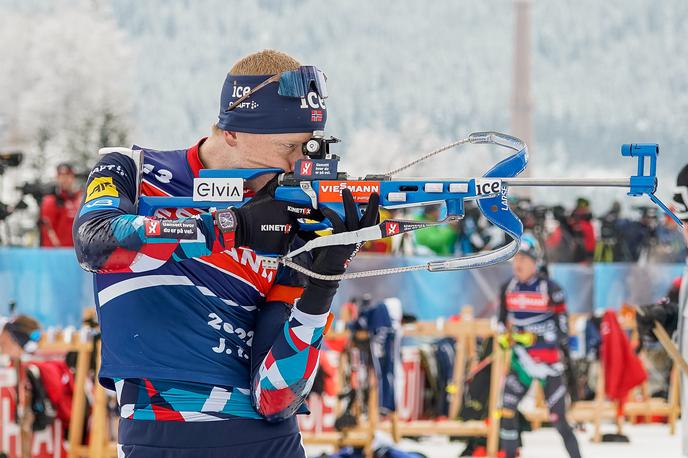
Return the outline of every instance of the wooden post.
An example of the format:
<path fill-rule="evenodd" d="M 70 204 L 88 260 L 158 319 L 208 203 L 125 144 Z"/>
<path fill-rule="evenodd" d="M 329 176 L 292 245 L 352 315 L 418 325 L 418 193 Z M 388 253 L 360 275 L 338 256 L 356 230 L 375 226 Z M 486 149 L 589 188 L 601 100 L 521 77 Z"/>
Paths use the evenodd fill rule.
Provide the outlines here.
<path fill-rule="evenodd" d="M 616 417 L 617 433 L 619 436 L 623 435 L 623 427 L 625 420 L 623 413 L 621 415 L 617 415 Z"/>
<path fill-rule="evenodd" d="M 488 406 L 488 420 L 487 443 L 487 455 L 491 457 L 496 457 L 499 443 L 499 435 L 500 421 L 499 404 L 501 399 L 503 370 L 502 365 L 504 357 L 504 353 L 502 352 L 495 334 L 493 337 L 493 355 Z"/>
<path fill-rule="evenodd" d="M 658 340 L 677 366 L 688 376 L 688 363 L 682 356 L 680 352 L 662 325 L 655 320 L 653 330 Z"/>
<path fill-rule="evenodd" d="M 69 445 L 68 458 L 76 458 L 81 456 L 80 451 L 82 447 L 83 433 L 85 423 L 86 395 L 85 390 L 86 378 L 89 370 L 90 352 L 86 345 L 79 345 L 77 352 L 77 358 L 75 379 L 70 422 L 69 428 Z"/>
<path fill-rule="evenodd" d="M 399 426 L 399 421 L 398 416 L 396 410 L 395 412 L 391 412 L 390 416 L 391 426 L 391 431 L 392 437 L 394 442 L 397 443 L 401 440 L 401 432 Z"/>
<path fill-rule="evenodd" d="M 99 339 L 96 345 L 96 368 L 94 386 L 94 398 L 91 417 L 91 430 L 89 438 L 89 458 L 105 458 L 108 444 L 107 419 L 107 395 L 104 388 L 98 383 L 97 376 L 100 366 L 100 353 L 101 343 Z"/>
<path fill-rule="evenodd" d="M 679 377 L 679 370 L 675 363 L 671 370 L 669 387 L 668 400 L 669 410 L 668 421 L 671 435 L 674 435 L 676 431 L 676 426 L 677 418 L 680 412 L 679 397 L 679 390 L 680 386 Z"/>
<path fill-rule="evenodd" d="M 348 362 L 347 349 L 345 348 L 340 354 L 338 359 L 337 376 L 339 391 L 346 385 L 346 367 L 348 366 Z M 343 400 L 338 396 L 337 396 L 335 408 L 335 415 L 337 419 L 343 412 Z"/>
<path fill-rule="evenodd" d="M 379 415 L 378 386 L 378 381 L 373 368 L 368 370 L 369 380 L 368 413 L 368 429 L 367 433 L 368 439 L 366 446 L 364 448 L 364 454 L 365 458 L 373 458 L 373 442 L 378 425 Z"/>
<path fill-rule="evenodd" d="M 32 397 L 30 390 L 26 389 L 26 385 L 27 379 L 22 364 L 21 359 L 13 357 L 11 363 L 14 369 L 16 378 L 17 388 L 16 392 L 17 396 L 15 407 L 15 411 L 17 415 L 15 419 L 19 426 L 19 438 L 21 454 L 21 458 L 31 458 L 31 451 L 33 432 L 32 434 L 33 414 L 31 408 Z"/>
<path fill-rule="evenodd" d="M 604 389 L 604 376 L 603 367 L 600 361 L 598 372 L 598 377 L 596 385 L 595 408 L 593 416 L 594 420 L 593 419 L 594 427 L 593 442 L 597 443 L 601 442 L 601 420 L 604 407 L 605 398 Z"/>
<path fill-rule="evenodd" d="M 532 384 L 534 392 L 535 403 L 536 411 L 539 413 L 535 417 L 531 422 L 532 428 L 534 431 L 540 429 L 542 425 L 541 417 L 539 414 L 540 410 L 547 407 L 544 397 L 544 392 L 542 383 L 539 379 L 537 382 Z"/>
<path fill-rule="evenodd" d="M 472 371 L 479 362 L 476 341 L 476 335 L 474 332 L 471 338 L 465 339 L 465 359 L 468 364 L 468 370 Z M 473 306 L 469 305 L 464 305 L 461 310 L 461 321 L 465 323 L 473 321 L 475 319 Z M 469 329 L 472 333 L 475 329 L 470 327 Z"/>
<path fill-rule="evenodd" d="M 457 333 L 454 337 L 456 341 L 455 350 L 454 366 L 453 370 L 452 383 L 455 387 L 455 392 L 451 395 L 449 410 L 449 418 L 454 419 L 458 417 L 462 402 L 466 364 L 467 341 L 474 338 L 474 336 L 469 336 L 461 335 Z"/>

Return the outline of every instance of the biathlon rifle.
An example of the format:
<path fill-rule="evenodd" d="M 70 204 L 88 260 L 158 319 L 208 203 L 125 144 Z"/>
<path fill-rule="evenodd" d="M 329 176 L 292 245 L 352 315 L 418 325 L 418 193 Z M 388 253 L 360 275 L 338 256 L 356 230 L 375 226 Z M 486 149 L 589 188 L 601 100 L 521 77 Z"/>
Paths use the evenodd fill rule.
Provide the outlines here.
<path fill-rule="evenodd" d="M 243 196 L 244 182 L 265 174 L 280 174 L 275 199 L 318 208 L 326 207 L 345 217 L 341 191 L 345 186 L 351 190 L 356 202 L 366 204 L 371 193 L 380 193 L 380 207 L 391 209 L 446 203 L 447 215 L 442 221 L 420 221 L 401 219 L 388 219 L 377 225 L 354 231 L 322 236 L 309 241 L 299 248 L 284 255 L 261 254 L 265 267 L 273 267 L 282 264 L 315 278 L 336 280 L 381 275 L 418 270 L 449 271 L 484 267 L 508 260 L 518 251 L 523 233 L 523 224 L 509 206 L 508 193 L 510 187 L 529 186 L 614 187 L 627 188 L 630 196 L 646 196 L 680 225 L 684 224 L 654 195 L 657 188 L 656 165 L 659 149 L 658 144 L 624 144 L 621 148 L 621 156 L 637 158 L 637 174 L 627 178 L 580 179 L 576 178 L 518 178 L 519 174 L 526 168 L 528 159 L 527 147 L 521 139 L 497 132 L 476 132 L 463 139 L 440 148 L 388 173 L 351 178 L 346 173 L 338 171 L 339 157 L 330 153 L 329 145 L 340 141 L 335 138 L 325 138 L 322 132 L 315 132 L 313 138 L 303 145 L 303 151 L 308 158 L 296 161 L 294 172 L 287 173 L 276 168 L 223 170 L 219 169 L 202 169 L 194 182 L 194 195 L 190 197 L 163 197 L 141 196 L 138 203 L 139 215 L 152 216 L 158 209 L 177 208 L 217 209 L 244 205 L 251 198 Z M 327 276 L 313 272 L 292 261 L 296 255 L 319 247 L 360 243 L 392 236 L 427 227 L 460 220 L 464 215 L 464 202 L 474 199 L 486 219 L 508 234 L 513 240 L 500 248 L 467 256 L 432 261 L 425 264 Z M 466 144 L 490 144 L 511 150 L 511 154 L 491 168 L 480 178 L 393 178 L 397 173 L 451 148 Z M 301 230 L 318 230 L 331 226 L 327 220 L 317 224 L 303 222 Z"/>

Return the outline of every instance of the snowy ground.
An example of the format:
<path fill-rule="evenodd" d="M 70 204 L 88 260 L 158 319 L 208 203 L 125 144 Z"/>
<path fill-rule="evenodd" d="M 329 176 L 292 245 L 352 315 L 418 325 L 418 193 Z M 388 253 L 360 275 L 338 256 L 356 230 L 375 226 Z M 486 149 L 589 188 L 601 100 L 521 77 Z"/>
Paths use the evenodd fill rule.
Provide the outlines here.
<path fill-rule="evenodd" d="M 671 436 L 667 425 L 624 425 L 624 433 L 629 436 L 631 443 L 603 443 L 595 444 L 590 441 L 592 428 L 588 428 L 588 432 L 577 432 L 582 458 L 681 458 L 680 435 L 680 424 L 675 435 Z M 522 458 L 566 458 L 567 454 L 556 431 L 551 428 L 543 428 L 537 431 L 524 434 L 524 447 L 521 454 Z M 432 458 L 452 458 L 457 457 L 464 447 L 462 443 L 457 442 L 451 443 L 444 438 L 438 437 L 432 437 L 419 442 L 405 440 L 400 443 L 398 449 L 421 452 Z M 317 447 L 307 447 L 308 456 L 314 458 L 319 457 L 321 452 L 329 450 Z M 614 426 L 608 425 L 603 429 L 603 433 L 614 432 Z"/>

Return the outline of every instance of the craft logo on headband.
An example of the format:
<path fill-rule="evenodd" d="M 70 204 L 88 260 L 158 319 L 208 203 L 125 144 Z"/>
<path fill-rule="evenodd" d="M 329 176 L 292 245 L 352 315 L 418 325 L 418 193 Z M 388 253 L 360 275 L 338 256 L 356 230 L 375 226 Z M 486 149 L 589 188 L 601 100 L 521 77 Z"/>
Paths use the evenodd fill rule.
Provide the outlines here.
<path fill-rule="evenodd" d="M 248 86 L 238 86 L 236 80 L 234 80 L 233 85 L 232 98 L 237 99 L 241 97 L 246 93 L 250 93 L 251 88 Z M 255 109 L 259 107 L 259 104 L 254 101 L 245 101 L 237 105 L 236 109 Z"/>
<path fill-rule="evenodd" d="M 262 134 L 277 133 L 302 133 L 325 129 L 327 114 L 325 102 L 315 86 L 309 88 L 308 93 L 301 97 L 283 96 L 278 93 L 280 82 L 276 81 L 258 88 L 256 88 L 274 75 L 245 76 L 241 75 L 227 75 L 222 91 L 220 103 L 220 111 L 218 119 L 218 127 L 224 130 L 231 131 Z M 229 109 L 235 101 L 246 96 L 238 105 Z"/>

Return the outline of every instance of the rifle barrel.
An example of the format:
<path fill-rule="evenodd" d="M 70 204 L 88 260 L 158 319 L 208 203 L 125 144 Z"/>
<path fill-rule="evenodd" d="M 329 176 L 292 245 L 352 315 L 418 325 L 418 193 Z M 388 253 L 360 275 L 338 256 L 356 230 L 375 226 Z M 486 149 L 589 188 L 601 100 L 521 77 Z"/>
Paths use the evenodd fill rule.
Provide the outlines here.
<path fill-rule="evenodd" d="M 545 186 L 576 187 L 630 187 L 630 178 L 525 178 L 505 178 L 501 181 L 510 186 Z"/>
<path fill-rule="evenodd" d="M 492 177 L 477 177 L 477 179 L 499 179 L 504 183 L 510 186 L 529 186 L 552 187 L 630 187 L 630 178 L 526 178 L 512 177 L 508 178 Z M 430 178 L 412 177 L 399 177 L 398 180 L 415 181 L 430 182 L 435 181 L 467 181 L 467 178 L 440 178 L 434 177 Z"/>

